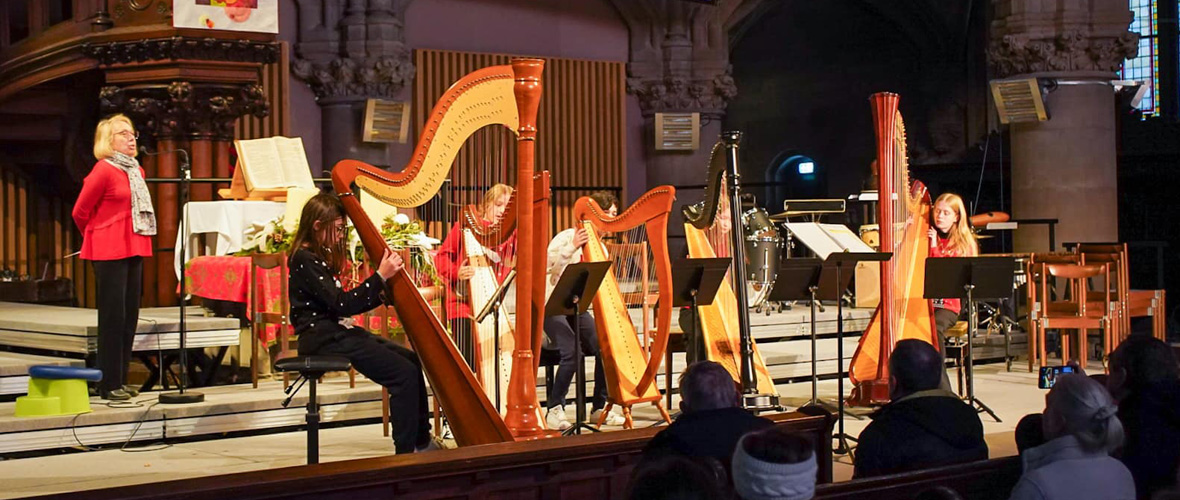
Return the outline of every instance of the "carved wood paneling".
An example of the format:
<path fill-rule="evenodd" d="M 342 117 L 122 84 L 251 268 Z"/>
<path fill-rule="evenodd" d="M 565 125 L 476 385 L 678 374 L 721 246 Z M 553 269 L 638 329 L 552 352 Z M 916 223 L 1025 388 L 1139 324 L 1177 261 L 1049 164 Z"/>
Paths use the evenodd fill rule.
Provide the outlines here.
<path fill-rule="evenodd" d="M 573 220 L 570 208 L 577 198 L 601 187 L 623 188 L 625 173 L 625 70 L 623 62 L 582 60 L 559 58 L 543 58 L 545 62 L 542 84 L 544 89 L 538 115 L 536 155 L 536 169 L 550 171 L 553 186 L 557 188 L 586 187 L 581 190 L 556 190 L 552 203 L 556 214 L 552 222 L 555 230 L 572 227 Z M 467 73 L 488 66 L 509 63 L 513 55 L 427 50 L 416 50 L 414 63 L 418 70 L 412 100 L 415 131 L 421 129 L 436 101 L 450 85 Z M 510 165 L 515 154 L 512 136 L 503 133 L 477 134 L 460 153 L 452 170 L 451 177 L 456 187 L 481 183 L 470 175 L 489 165 Z"/>
<path fill-rule="evenodd" d="M 290 75 L 290 48 L 288 42 L 281 42 L 279 57 L 274 61 L 263 65 L 260 72 L 261 76 L 261 84 L 265 98 L 269 105 L 270 115 L 261 118 L 250 115 L 245 115 L 238 119 L 235 125 L 234 139 L 254 139 L 279 135 L 288 136 L 290 125 L 289 87 Z"/>

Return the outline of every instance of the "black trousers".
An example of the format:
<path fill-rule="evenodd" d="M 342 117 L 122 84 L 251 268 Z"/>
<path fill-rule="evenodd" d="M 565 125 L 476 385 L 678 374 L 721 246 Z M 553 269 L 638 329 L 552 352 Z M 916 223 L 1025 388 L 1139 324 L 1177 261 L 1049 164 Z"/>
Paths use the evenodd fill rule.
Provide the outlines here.
<path fill-rule="evenodd" d="M 133 342 L 138 320 L 142 287 L 143 257 L 137 256 L 116 260 L 92 261 L 95 270 L 96 286 L 101 292 L 97 296 L 98 316 L 97 366 L 103 373 L 103 378 L 98 384 L 100 395 L 104 396 L 126 384 L 132 353 Z"/>
<path fill-rule="evenodd" d="M 947 342 L 946 341 L 946 331 L 958 321 L 959 314 L 941 307 L 934 307 L 934 318 L 937 337 L 942 358 L 942 383 L 941 388 L 947 390 L 951 390 L 950 382 L 945 367 Z M 968 336 L 967 341 L 970 341 L 970 335 L 974 332 L 968 332 Z"/>
<path fill-rule="evenodd" d="M 560 353 L 560 360 L 557 372 L 554 377 L 552 392 L 547 395 L 547 407 L 551 408 L 565 404 L 569 389 L 577 370 L 582 369 L 575 357 L 575 345 L 574 322 L 572 318 L 565 316 L 551 316 L 544 319 L 544 330 Z M 607 392 L 604 369 L 599 352 L 599 348 L 594 319 L 589 313 L 583 313 L 578 319 L 583 355 L 595 356 L 595 369 L 593 391 L 591 398 L 592 409 L 604 408 L 607 398 Z"/>
<path fill-rule="evenodd" d="M 390 415 L 396 452 L 400 454 L 413 452 L 415 447 L 427 444 L 431 438 L 430 432 L 431 428 L 425 383 L 421 363 L 416 353 L 389 340 L 372 334 L 362 329 L 341 327 L 331 332 L 317 331 L 311 334 L 318 336 L 331 336 L 312 342 L 300 341 L 300 354 L 336 355 L 348 358 L 356 370 L 371 380 L 386 388 L 389 394 Z"/>

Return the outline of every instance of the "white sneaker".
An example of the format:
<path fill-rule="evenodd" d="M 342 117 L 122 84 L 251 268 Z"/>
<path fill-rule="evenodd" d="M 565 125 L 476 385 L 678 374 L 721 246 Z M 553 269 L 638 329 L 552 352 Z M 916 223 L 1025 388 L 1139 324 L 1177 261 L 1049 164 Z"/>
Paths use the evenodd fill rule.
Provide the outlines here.
<path fill-rule="evenodd" d="M 623 426 L 626 421 L 622 414 L 617 413 L 617 409 L 613 408 L 607 415 L 602 425 L 617 426 Z M 590 424 L 597 424 L 603 412 L 603 409 L 593 410 L 590 416 Z"/>
<path fill-rule="evenodd" d="M 563 431 L 569 428 L 572 424 L 567 419 L 563 406 L 549 408 L 546 415 L 546 423 L 548 428 Z"/>

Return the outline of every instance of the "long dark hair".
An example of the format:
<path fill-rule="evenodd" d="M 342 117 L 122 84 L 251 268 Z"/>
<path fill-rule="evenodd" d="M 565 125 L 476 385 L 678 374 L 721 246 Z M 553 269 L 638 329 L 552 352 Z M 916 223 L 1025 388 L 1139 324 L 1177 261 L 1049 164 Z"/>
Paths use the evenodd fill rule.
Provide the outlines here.
<path fill-rule="evenodd" d="M 335 231 L 334 221 L 345 216 L 344 204 L 333 194 L 322 193 L 313 197 L 304 205 L 291 247 L 291 253 L 304 249 L 311 252 L 328 264 L 334 273 L 338 274 L 343 273 L 347 266 L 346 254 L 347 250 L 346 238 L 342 236 L 338 238 L 334 245 L 326 245 L 331 231 Z M 320 221 L 320 229 L 316 231 L 315 226 L 316 221 Z"/>

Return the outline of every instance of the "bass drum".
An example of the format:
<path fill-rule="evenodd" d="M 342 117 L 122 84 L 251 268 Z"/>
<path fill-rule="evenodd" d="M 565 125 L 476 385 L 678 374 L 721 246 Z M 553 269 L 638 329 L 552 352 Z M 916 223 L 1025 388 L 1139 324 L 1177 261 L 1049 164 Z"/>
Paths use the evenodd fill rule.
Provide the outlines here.
<path fill-rule="evenodd" d="M 763 306 L 770 293 L 777 275 L 777 268 L 782 248 L 783 241 L 766 211 L 761 208 L 753 208 L 742 213 L 742 220 L 745 237 L 745 264 L 748 307 L 755 308 Z"/>

